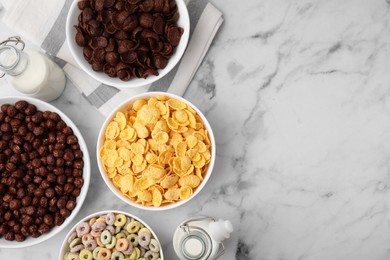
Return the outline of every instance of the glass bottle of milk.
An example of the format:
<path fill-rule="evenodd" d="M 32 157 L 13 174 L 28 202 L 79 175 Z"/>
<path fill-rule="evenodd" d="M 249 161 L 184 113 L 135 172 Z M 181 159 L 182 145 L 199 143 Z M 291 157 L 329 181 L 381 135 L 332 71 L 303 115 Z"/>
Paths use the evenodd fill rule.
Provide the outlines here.
<path fill-rule="evenodd" d="M 55 63 L 43 54 L 35 51 L 23 52 L 24 44 L 18 37 L 12 37 L 0 44 L 0 70 L 6 74 L 10 82 L 14 88 L 25 95 L 37 98 L 49 102 L 59 97 L 62 93 L 65 87 L 66 79 L 63 70 Z M 21 50 L 13 45 L 8 44 L 9 42 L 22 43 L 23 46 Z"/>

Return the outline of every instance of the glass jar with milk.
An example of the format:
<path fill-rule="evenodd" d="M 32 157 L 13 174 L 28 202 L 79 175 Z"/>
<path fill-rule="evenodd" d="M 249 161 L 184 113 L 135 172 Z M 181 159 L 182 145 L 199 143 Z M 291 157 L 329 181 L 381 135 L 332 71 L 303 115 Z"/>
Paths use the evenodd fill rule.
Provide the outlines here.
<path fill-rule="evenodd" d="M 216 220 L 210 217 L 202 216 L 188 219 L 179 225 L 174 232 L 173 241 L 174 250 L 180 260 L 216 260 L 224 254 L 224 246 L 223 241 L 228 238 L 233 231 L 232 223 L 228 220 L 224 220 L 220 219 Z"/>
<path fill-rule="evenodd" d="M 18 37 L 11 37 L 0 44 L 0 70 L 4 72 L 0 77 L 6 75 L 13 87 L 20 92 L 26 95 L 30 96 L 49 102 L 59 97 L 63 91 L 65 86 L 66 80 L 63 70 L 55 63 L 43 54 L 35 51 L 24 52 L 24 42 Z M 16 47 L 21 44 L 21 48 Z"/>

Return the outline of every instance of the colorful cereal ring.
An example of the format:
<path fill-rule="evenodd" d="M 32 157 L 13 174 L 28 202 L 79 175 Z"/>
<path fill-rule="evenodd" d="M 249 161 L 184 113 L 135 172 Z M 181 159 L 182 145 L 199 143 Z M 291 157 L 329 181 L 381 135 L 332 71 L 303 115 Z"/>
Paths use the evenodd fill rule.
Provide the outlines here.
<path fill-rule="evenodd" d="M 95 248 L 92 253 L 93 255 L 93 259 L 97 259 L 98 257 L 98 253 L 101 248 L 100 246 L 99 246 Z"/>
<path fill-rule="evenodd" d="M 126 228 L 127 231 L 131 233 L 137 233 L 141 228 L 141 223 L 137 221 L 132 221 L 134 222 L 130 222 L 130 223 Z"/>
<path fill-rule="evenodd" d="M 152 238 L 150 241 L 149 248 L 152 252 L 159 252 L 160 250 L 160 245 L 158 241 Z"/>
<path fill-rule="evenodd" d="M 96 221 L 92 226 L 92 230 L 95 231 L 99 232 L 104 230 L 106 228 L 106 224 L 104 222 Z"/>
<path fill-rule="evenodd" d="M 107 230 L 104 230 L 101 234 L 100 238 L 101 242 L 105 245 L 109 243 L 110 242 L 112 237 L 111 233 Z"/>
<path fill-rule="evenodd" d="M 122 214 L 119 214 L 115 216 L 115 219 L 114 226 L 121 227 L 125 225 L 126 221 L 126 216 Z"/>
<path fill-rule="evenodd" d="M 138 235 L 134 234 L 129 234 L 131 235 L 127 236 L 127 241 L 128 239 L 130 243 L 131 242 L 134 247 L 138 246 Z"/>
<path fill-rule="evenodd" d="M 148 246 L 150 243 L 150 238 L 151 240 L 150 234 L 146 232 L 143 232 L 139 234 L 138 239 L 138 244 L 145 248 L 148 248 Z"/>
<path fill-rule="evenodd" d="M 110 242 L 111 243 L 106 244 L 106 248 L 109 249 L 113 249 L 115 247 L 117 239 L 116 241 L 116 239 L 113 235 Z"/>
<path fill-rule="evenodd" d="M 116 250 L 120 251 L 124 251 L 129 248 L 129 243 L 127 239 L 125 238 L 121 238 L 117 240 L 115 247 Z"/>
<path fill-rule="evenodd" d="M 84 244 L 83 242 L 85 249 L 92 251 L 97 247 L 97 242 L 94 240 L 90 240 L 86 241 Z"/>
<path fill-rule="evenodd" d="M 124 257 L 123 253 L 116 251 L 117 252 L 113 252 L 111 256 L 111 260 L 123 260 L 124 258 Z"/>
<path fill-rule="evenodd" d="M 106 224 L 110 226 L 114 225 L 115 220 L 115 216 L 114 213 L 108 213 L 105 218 L 106 220 Z"/>
<path fill-rule="evenodd" d="M 98 253 L 98 259 L 101 260 L 109 260 L 111 257 L 111 251 L 105 248 L 101 248 Z"/>
<path fill-rule="evenodd" d="M 92 260 L 92 252 L 86 249 L 83 249 L 79 254 L 79 256 L 80 260 Z"/>
<path fill-rule="evenodd" d="M 90 229 L 90 227 L 88 223 L 86 222 L 81 222 L 76 228 L 77 236 L 80 237 L 81 237 L 86 234 L 89 233 Z"/>
<path fill-rule="evenodd" d="M 79 255 L 74 253 L 67 253 L 64 258 L 66 260 L 79 260 Z"/>

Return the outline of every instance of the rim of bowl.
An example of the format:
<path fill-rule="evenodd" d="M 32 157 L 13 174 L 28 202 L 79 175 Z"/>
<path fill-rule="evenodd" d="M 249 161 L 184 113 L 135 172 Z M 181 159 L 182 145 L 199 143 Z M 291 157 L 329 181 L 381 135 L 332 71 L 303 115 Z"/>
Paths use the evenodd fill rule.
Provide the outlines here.
<path fill-rule="evenodd" d="M 130 213 L 118 210 L 104 210 L 96 212 L 90 214 L 79 221 L 69 230 L 62 242 L 59 254 L 59 258 L 58 259 L 62 260 L 65 252 L 65 248 L 67 244 L 70 244 L 66 241 L 71 234 L 76 228 L 78 224 L 85 221 L 98 216 L 104 215 L 108 213 L 112 213 L 123 214 L 127 216 L 131 217 L 140 222 L 146 227 L 150 230 L 156 240 L 159 242 L 160 246 L 160 256 L 161 260 L 164 260 L 163 250 L 161 242 L 156 234 L 152 228 L 142 219 L 141 218 Z"/>
<path fill-rule="evenodd" d="M 91 168 L 90 170 L 90 159 L 89 155 L 88 148 L 83 137 L 81 133 L 77 127 L 71 119 L 63 112 L 59 109 L 48 103 L 38 99 L 29 97 L 8 96 L 10 97 L 0 97 L 0 104 L 15 102 L 20 100 L 24 100 L 34 105 L 36 105 L 39 110 L 49 110 L 58 113 L 65 122 L 70 126 L 77 137 L 81 149 L 83 153 L 83 158 L 84 162 L 83 175 L 84 183 L 79 196 L 76 199 L 77 205 L 72 211 L 70 216 L 66 218 L 64 222 L 60 226 L 56 226 L 51 229 L 48 233 L 44 234 L 37 238 L 33 238 L 29 236 L 27 239 L 22 242 L 4 240 L 4 238 L 0 239 L 0 248 L 21 248 L 33 246 L 43 242 L 51 238 L 66 228 L 71 221 L 75 218 L 82 206 L 84 202 L 89 188 Z M 1 244 L 5 242 L 8 245 Z"/>
<path fill-rule="evenodd" d="M 160 211 L 172 209 L 180 206 L 188 202 L 194 198 L 204 187 L 208 181 L 210 177 L 214 167 L 216 152 L 215 138 L 211 127 L 207 119 L 199 109 L 189 101 L 177 95 L 165 92 L 146 92 L 134 96 L 123 102 L 116 107 L 106 118 L 99 132 L 96 153 L 98 166 L 101 176 L 106 184 L 109 188 L 116 196 L 129 205 L 142 209 L 146 210 L 155 211 Z M 177 99 L 185 103 L 193 108 L 201 118 L 209 134 L 211 145 L 211 159 L 204 177 L 199 186 L 195 189 L 193 193 L 188 199 L 184 200 L 177 201 L 177 202 L 158 207 L 149 206 L 145 206 L 132 201 L 121 193 L 113 184 L 111 180 L 107 176 L 107 175 L 102 166 L 99 154 L 99 150 L 103 142 L 104 138 L 104 132 L 108 124 L 115 116 L 116 112 L 121 111 L 125 111 L 127 106 L 132 103 L 136 100 L 142 98 L 148 98 L 160 95 L 165 95 L 169 97 Z"/>
<path fill-rule="evenodd" d="M 187 6 L 183 0 L 176 0 L 177 6 L 178 6 L 179 16 L 178 25 L 184 28 L 184 31 L 181 37 L 179 45 L 175 49 L 173 56 L 169 58 L 167 66 L 163 69 L 158 71 L 159 75 L 155 76 L 151 75 L 146 78 L 132 78 L 128 81 L 123 81 L 116 77 L 115 78 L 111 78 L 102 72 L 96 72 L 92 69 L 90 64 L 84 59 L 83 55 L 79 55 L 76 53 L 80 52 L 81 47 L 77 45 L 74 39 L 75 33 L 73 26 L 77 24 L 77 18 L 80 11 L 77 6 L 78 1 L 76 0 L 71 5 L 67 16 L 66 25 L 66 38 L 71 54 L 78 66 L 89 75 L 96 80 L 102 83 L 120 88 L 135 88 L 145 86 L 153 83 L 165 76 L 168 73 L 179 63 L 188 45 L 190 26 L 190 21 Z"/>

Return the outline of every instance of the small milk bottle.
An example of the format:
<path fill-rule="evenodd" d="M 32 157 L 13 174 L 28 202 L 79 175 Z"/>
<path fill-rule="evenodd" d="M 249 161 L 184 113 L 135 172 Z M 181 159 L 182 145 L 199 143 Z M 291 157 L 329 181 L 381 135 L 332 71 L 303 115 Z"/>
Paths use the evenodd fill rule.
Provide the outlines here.
<path fill-rule="evenodd" d="M 25 95 L 37 98 L 47 102 L 51 101 L 59 97 L 63 91 L 65 86 L 66 80 L 63 70 L 55 63 L 42 53 L 34 51 L 23 52 L 24 46 L 24 42 L 18 37 L 12 37 L 0 44 L 0 69 L 3 73 L 0 77 L 7 75 L 7 78 L 14 88 Z M 17 48 L 17 44 L 22 44 L 22 48 Z M 15 45 L 11 45 L 10 43 L 15 43 Z"/>
<path fill-rule="evenodd" d="M 228 220 L 223 220 L 221 219 L 215 220 L 209 217 L 198 217 L 194 218 L 190 218 L 179 225 L 175 231 L 173 238 L 173 244 L 175 252 L 181 260 L 215 260 L 224 254 L 224 248 L 223 241 L 228 238 L 233 231 L 232 223 Z"/>

